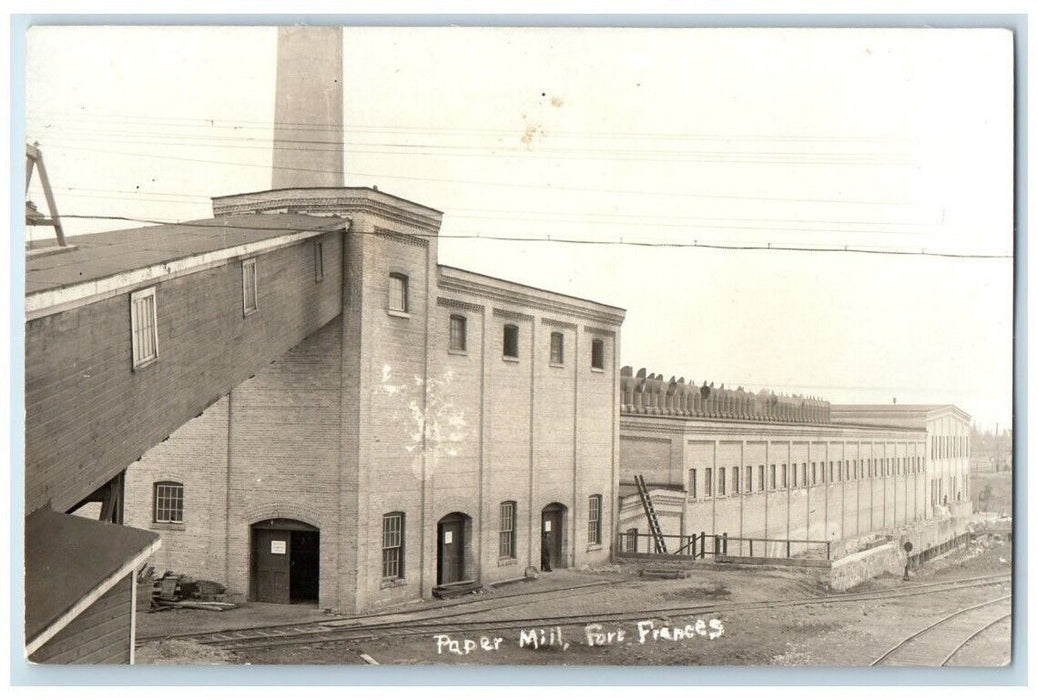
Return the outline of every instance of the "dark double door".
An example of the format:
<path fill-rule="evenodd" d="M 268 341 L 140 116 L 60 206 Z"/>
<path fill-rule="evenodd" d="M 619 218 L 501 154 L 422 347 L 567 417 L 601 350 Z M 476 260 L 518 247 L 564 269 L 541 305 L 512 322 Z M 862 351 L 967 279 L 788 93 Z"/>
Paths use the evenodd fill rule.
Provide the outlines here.
<path fill-rule="evenodd" d="M 318 598 L 320 549 L 319 530 L 300 522 L 280 519 L 258 523 L 252 527 L 251 588 L 253 601 L 275 603 L 316 602 Z"/>
<path fill-rule="evenodd" d="M 464 516 L 448 516 L 441 520 L 438 525 L 437 586 L 465 580 L 465 523 Z"/>
<path fill-rule="evenodd" d="M 556 504 L 548 506 L 542 510 L 541 527 L 541 547 L 542 569 L 564 568 L 565 564 L 563 556 L 564 512 L 564 507 Z"/>

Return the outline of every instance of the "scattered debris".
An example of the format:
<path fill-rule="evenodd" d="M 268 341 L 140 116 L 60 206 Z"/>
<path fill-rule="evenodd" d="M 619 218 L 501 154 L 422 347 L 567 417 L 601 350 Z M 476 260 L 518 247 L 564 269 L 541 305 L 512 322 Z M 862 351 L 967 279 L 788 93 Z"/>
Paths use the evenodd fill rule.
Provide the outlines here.
<path fill-rule="evenodd" d="M 218 612 L 239 607 L 234 603 L 226 600 L 226 587 L 218 582 L 206 580 L 197 580 L 189 576 L 166 571 L 161 578 L 155 579 L 152 584 L 151 611 L 158 611 L 170 609 L 185 608 L 209 610 Z M 149 575 L 153 569 L 149 567 Z"/>

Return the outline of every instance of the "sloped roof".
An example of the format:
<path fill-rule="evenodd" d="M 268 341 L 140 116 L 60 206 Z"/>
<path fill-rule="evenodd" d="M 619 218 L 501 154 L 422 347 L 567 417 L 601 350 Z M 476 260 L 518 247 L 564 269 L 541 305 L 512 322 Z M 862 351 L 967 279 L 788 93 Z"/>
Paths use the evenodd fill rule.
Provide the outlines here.
<path fill-rule="evenodd" d="M 338 217 L 270 213 L 238 215 L 96 233 L 68 238 L 68 248 L 52 248 L 43 254 L 29 255 L 26 260 L 26 293 L 30 294 L 105 278 L 131 271 L 215 251 L 267 240 L 294 233 L 339 230 L 349 226 L 349 220 Z"/>
<path fill-rule="evenodd" d="M 153 532 L 62 513 L 46 508 L 40 508 L 25 518 L 25 611 L 26 639 L 30 643 L 44 633 L 60 631 L 62 620 L 81 601 L 90 597 L 98 597 L 109 589 L 126 574 L 114 577 L 127 568 L 131 570 L 159 546 L 159 536 Z"/>

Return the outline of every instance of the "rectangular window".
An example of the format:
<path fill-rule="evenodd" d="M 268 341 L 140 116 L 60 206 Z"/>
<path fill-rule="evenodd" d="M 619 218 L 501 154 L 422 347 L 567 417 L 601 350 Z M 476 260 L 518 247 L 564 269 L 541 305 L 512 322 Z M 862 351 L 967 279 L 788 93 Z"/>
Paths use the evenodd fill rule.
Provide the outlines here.
<path fill-rule="evenodd" d="M 183 522 L 183 511 L 184 489 L 183 484 L 172 482 L 159 482 L 154 485 L 154 523 L 174 523 L 179 524 Z"/>
<path fill-rule="evenodd" d="M 604 341 L 600 339 L 592 339 L 591 365 L 592 369 L 604 370 Z"/>
<path fill-rule="evenodd" d="M 720 467 L 718 473 L 718 494 L 722 496 L 726 494 L 726 468 Z"/>
<path fill-rule="evenodd" d="M 808 477 L 808 466 L 806 462 L 802 464 L 802 471 L 801 486 L 805 488 L 809 486 Z"/>
<path fill-rule="evenodd" d="M 776 465 L 772 464 L 770 467 L 770 488 L 773 490 L 777 488 Z"/>
<path fill-rule="evenodd" d="M 816 462 L 811 462 L 811 480 L 810 482 L 812 486 L 817 483 L 817 473 Z"/>
<path fill-rule="evenodd" d="M 713 489 L 712 482 L 712 469 L 708 467 L 705 471 L 705 475 L 704 490 L 705 496 L 709 497 L 712 496 Z"/>
<path fill-rule="evenodd" d="M 516 554 L 516 542 L 515 517 L 516 503 L 509 501 L 501 503 L 500 508 L 499 551 L 499 558 L 515 558 Z"/>
<path fill-rule="evenodd" d="M 407 276 L 399 273 L 391 273 L 389 277 L 389 310 L 401 313 L 407 313 L 409 309 L 408 302 L 408 280 Z"/>
<path fill-rule="evenodd" d="M 689 493 L 690 497 L 694 499 L 697 498 L 697 469 L 689 469 Z"/>
<path fill-rule="evenodd" d="M 248 315 L 254 312 L 258 309 L 256 259 L 242 261 L 243 308 L 243 315 Z"/>
<path fill-rule="evenodd" d="M 465 352 L 467 345 L 467 330 L 466 326 L 467 322 L 465 317 L 460 315 L 451 315 L 449 319 L 449 349 L 452 351 Z"/>
<path fill-rule="evenodd" d="M 784 463 L 781 466 L 781 474 L 782 482 L 781 480 L 782 488 L 786 488 L 789 486 L 788 475 L 788 465 Z"/>
<path fill-rule="evenodd" d="M 588 545 L 601 545 L 601 515 L 602 497 L 599 495 L 593 495 L 589 497 L 588 526 Z"/>
<path fill-rule="evenodd" d="M 387 579 L 398 579 L 403 577 L 403 567 L 404 513 L 388 513 L 383 516 L 382 553 L 382 578 Z"/>
<path fill-rule="evenodd" d="M 829 460 L 828 467 L 829 467 L 828 474 L 828 482 L 834 482 L 834 462 Z"/>
<path fill-rule="evenodd" d="M 315 281 L 322 281 L 324 276 L 323 255 L 323 243 L 320 241 L 315 241 L 314 247 Z"/>
<path fill-rule="evenodd" d="M 745 493 L 752 493 L 753 489 L 752 466 L 746 466 L 745 469 Z"/>
<path fill-rule="evenodd" d="M 732 470 L 733 494 L 738 494 L 740 491 L 740 485 L 739 481 L 740 477 L 740 471 L 739 467 L 733 467 Z"/>
<path fill-rule="evenodd" d="M 765 465 L 758 465 L 758 491 L 764 491 L 766 487 L 765 476 Z"/>
<path fill-rule="evenodd" d="M 791 488 L 798 488 L 798 481 L 797 477 L 798 473 L 797 466 L 795 463 L 791 465 L 792 478 L 791 481 Z"/>
<path fill-rule="evenodd" d="M 131 332 L 133 367 L 140 367 L 158 358 L 157 341 L 157 329 L 156 288 L 152 287 L 147 289 L 131 293 Z"/>
<path fill-rule="evenodd" d="M 564 362 L 564 335 L 560 332 L 552 332 L 550 336 L 550 363 L 554 365 L 562 365 Z"/>
<path fill-rule="evenodd" d="M 518 327 L 510 324 L 504 326 L 503 333 L 503 356 L 509 358 L 518 358 L 519 354 L 519 344 Z"/>

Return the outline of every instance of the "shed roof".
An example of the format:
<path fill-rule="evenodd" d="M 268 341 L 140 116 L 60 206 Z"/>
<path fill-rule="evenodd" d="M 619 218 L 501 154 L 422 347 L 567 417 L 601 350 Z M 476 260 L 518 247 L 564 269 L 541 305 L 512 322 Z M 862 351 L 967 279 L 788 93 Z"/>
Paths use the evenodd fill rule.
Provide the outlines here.
<path fill-rule="evenodd" d="M 134 567 L 159 546 L 159 536 L 153 532 L 57 512 L 49 508 L 40 508 L 25 518 L 25 612 L 26 640 L 31 642 L 44 633 L 60 631 L 62 619 L 81 601 L 92 596 L 98 597 L 122 579 L 125 574 L 116 576 L 126 568 L 131 574 Z"/>

